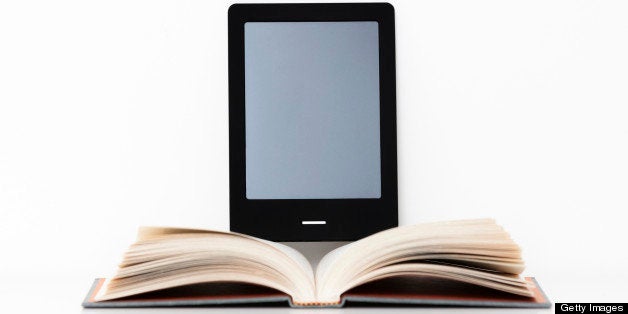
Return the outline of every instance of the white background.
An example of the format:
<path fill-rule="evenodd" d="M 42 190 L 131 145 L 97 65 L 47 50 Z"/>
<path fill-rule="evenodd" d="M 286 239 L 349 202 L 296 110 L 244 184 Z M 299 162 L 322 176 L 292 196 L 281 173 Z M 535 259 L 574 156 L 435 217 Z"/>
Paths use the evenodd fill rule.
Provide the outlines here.
<path fill-rule="evenodd" d="M 28 299 L 31 292 L 48 291 L 36 304 L 80 310 L 80 302 L 93 277 L 109 275 L 140 225 L 166 225 L 228 229 L 228 172 L 227 9 L 230 1 L 120 1 L 0 1 L 0 298 L 18 303 Z M 449 219 L 492 217 L 502 224 L 522 247 L 527 265 L 526 275 L 536 276 L 555 302 L 627 301 L 628 257 L 626 248 L 628 205 L 628 2 L 622 1 L 396 1 L 397 96 L 400 224 Z M 55 283 L 32 289 L 28 286 L 42 282 Z"/>

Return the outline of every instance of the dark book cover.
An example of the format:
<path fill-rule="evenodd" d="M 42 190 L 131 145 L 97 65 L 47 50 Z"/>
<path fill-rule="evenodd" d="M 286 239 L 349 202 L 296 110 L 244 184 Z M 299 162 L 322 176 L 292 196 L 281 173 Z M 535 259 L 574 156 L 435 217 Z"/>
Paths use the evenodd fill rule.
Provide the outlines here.
<path fill-rule="evenodd" d="M 550 308 L 551 303 L 533 277 L 525 277 L 531 285 L 535 297 L 525 297 L 464 283 L 436 279 L 420 280 L 413 278 L 393 278 L 380 280 L 357 287 L 346 292 L 339 303 L 324 304 L 320 303 L 306 304 L 295 304 L 288 295 L 273 289 L 254 285 L 234 283 L 211 283 L 194 285 L 162 290 L 116 300 L 95 302 L 94 298 L 106 279 L 96 279 L 82 305 L 87 308 L 169 307 L 218 306 L 236 305 L 263 306 L 324 307 L 363 306 L 373 305 L 384 306 L 437 306 L 535 308 Z"/>

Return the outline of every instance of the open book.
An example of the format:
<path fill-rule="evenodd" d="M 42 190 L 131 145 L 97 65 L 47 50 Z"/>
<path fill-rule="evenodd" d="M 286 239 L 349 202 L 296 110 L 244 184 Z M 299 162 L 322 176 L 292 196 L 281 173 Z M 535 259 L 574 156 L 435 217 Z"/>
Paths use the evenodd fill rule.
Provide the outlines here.
<path fill-rule="evenodd" d="M 286 300 L 293 306 L 334 306 L 350 301 L 433 304 L 519 306 L 543 307 L 550 304 L 534 281 L 518 276 L 524 269 L 520 248 L 500 226 L 490 219 L 430 223 L 399 227 L 380 232 L 332 251 L 325 255 L 314 270 L 303 255 L 288 246 L 236 233 L 193 229 L 141 227 L 137 240 L 127 251 L 114 278 L 97 280 L 83 305 L 87 307 L 198 305 L 276 301 Z M 430 302 L 430 297 L 437 301 L 450 300 L 454 303 Z M 421 286 L 429 287 L 428 291 L 421 291 Z M 182 291 L 181 287 L 196 288 Z"/>

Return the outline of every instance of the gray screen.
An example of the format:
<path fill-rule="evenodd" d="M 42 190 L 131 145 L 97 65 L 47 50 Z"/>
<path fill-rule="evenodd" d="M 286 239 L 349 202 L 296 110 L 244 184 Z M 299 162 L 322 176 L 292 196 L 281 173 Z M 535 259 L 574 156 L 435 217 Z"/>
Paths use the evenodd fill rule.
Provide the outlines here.
<path fill-rule="evenodd" d="M 245 22 L 245 85 L 246 195 L 247 199 L 327 199 L 350 198 L 381 198 L 379 81 L 378 22 Z"/>

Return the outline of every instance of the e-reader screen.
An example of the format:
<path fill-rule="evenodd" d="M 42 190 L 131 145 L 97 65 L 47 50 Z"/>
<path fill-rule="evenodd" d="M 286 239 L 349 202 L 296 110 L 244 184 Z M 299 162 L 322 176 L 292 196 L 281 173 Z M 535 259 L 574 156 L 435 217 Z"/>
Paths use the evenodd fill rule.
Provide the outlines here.
<path fill-rule="evenodd" d="M 335 21 L 331 22 L 245 22 L 244 27 L 244 68 L 245 166 L 246 199 L 376 199 L 381 197 L 380 102 L 379 44 L 378 21 Z"/>

